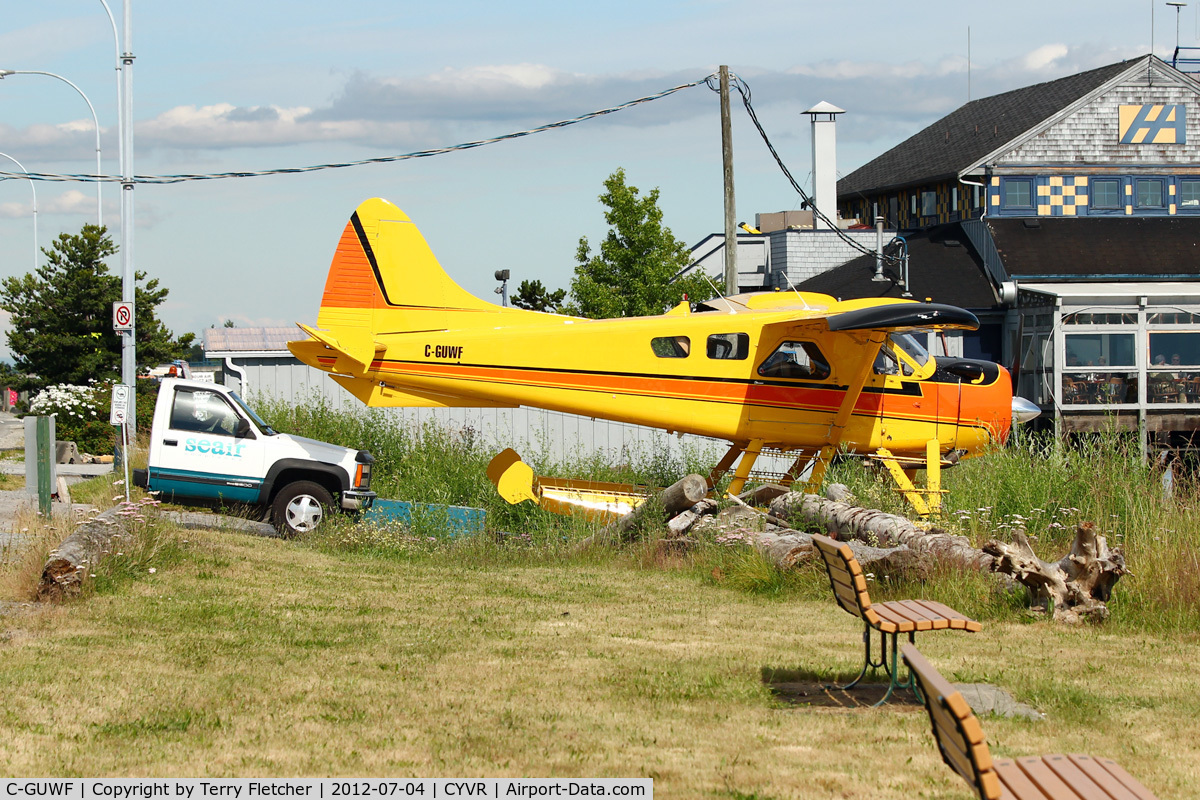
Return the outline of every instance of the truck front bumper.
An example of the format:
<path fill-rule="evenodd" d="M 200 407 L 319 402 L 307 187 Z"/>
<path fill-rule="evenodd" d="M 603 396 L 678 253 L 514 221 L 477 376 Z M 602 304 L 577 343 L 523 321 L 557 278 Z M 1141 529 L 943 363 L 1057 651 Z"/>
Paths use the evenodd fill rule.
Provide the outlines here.
<path fill-rule="evenodd" d="M 374 491 L 352 490 L 341 491 L 340 502 L 343 510 L 354 511 L 368 510 L 371 507 L 377 495 Z"/>

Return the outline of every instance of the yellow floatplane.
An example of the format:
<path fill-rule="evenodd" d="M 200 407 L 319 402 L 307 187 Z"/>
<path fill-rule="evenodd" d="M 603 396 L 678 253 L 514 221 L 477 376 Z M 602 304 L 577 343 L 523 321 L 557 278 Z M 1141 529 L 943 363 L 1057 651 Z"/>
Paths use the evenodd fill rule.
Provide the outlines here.
<path fill-rule="evenodd" d="M 940 503 L 940 469 L 1006 438 L 1014 421 L 1029 418 L 1037 408 L 1012 396 L 1010 375 L 992 362 L 931 356 L 910 333 L 916 331 L 978 328 L 977 318 L 963 309 L 940 304 L 878 298 L 841 301 L 823 294 L 796 292 L 746 294 L 678 306 L 659 316 L 596 320 L 496 306 L 465 292 L 439 265 L 418 228 L 399 208 L 380 198 L 361 203 L 343 231 L 330 268 L 315 327 L 299 325 L 309 338 L 288 345 L 302 362 L 325 371 L 367 406 L 472 407 L 535 407 L 723 439 L 731 445 L 709 476 L 713 483 L 734 468 L 729 492 L 741 492 L 760 453 L 787 454 L 793 465 L 776 479 L 788 485 L 808 470 L 807 487 L 819 488 L 831 458 L 841 449 L 881 460 L 919 514 L 935 513 Z M 488 473 L 509 502 L 531 499 L 555 510 L 577 509 L 607 517 L 642 500 L 632 487 L 537 478 L 511 450 L 495 459 Z M 919 490 L 912 480 L 917 468 L 926 470 L 925 487 Z"/>

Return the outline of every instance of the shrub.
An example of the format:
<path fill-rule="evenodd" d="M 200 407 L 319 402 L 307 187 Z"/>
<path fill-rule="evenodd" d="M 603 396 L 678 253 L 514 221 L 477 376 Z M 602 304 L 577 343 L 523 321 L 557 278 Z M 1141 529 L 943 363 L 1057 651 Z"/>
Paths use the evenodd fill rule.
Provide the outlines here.
<path fill-rule="evenodd" d="M 58 440 L 74 441 L 81 451 L 92 453 L 108 453 L 112 451 L 114 439 L 114 430 L 108 420 L 110 385 L 90 382 L 86 385 L 59 384 L 50 386 L 40 392 L 30 401 L 29 413 L 35 415 L 55 415 L 55 435 Z"/>

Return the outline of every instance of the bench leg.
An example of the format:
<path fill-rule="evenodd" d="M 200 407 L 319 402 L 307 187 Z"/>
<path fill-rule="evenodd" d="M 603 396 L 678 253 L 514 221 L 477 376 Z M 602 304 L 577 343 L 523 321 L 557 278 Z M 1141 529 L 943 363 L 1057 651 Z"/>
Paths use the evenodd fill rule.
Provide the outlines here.
<path fill-rule="evenodd" d="M 852 688 L 858 684 L 866 674 L 869 669 L 877 669 L 881 667 L 886 668 L 886 636 L 881 644 L 881 656 L 880 660 L 876 662 L 871 659 L 871 627 L 868 625 L 864 625 L 863 639 L 864 645 L 864 662 L 861 670 L 858 676 L 850 683 L 837 688 L 843 690 L 847 690 Z"/>
<path fill-rule="evenodd" d="M 889 678 L 889 686 L 883 698 L 872 707 L 876 707 L 885 704 L 896 689 L 908 689 L 914 691 L 920 699 L 914 676 L 910 669 L 904 682 L 899 682 L 900 662 L 898 655 L 898 634 L 891 634 L 891 661 L 890 668 L 887 663 L 886 652 L 888 635 L 881 633 L 884 641 L 884 668 Z M 914 633 L 908 632 L 908 640 L 910 644 L 915 644 Z"/>

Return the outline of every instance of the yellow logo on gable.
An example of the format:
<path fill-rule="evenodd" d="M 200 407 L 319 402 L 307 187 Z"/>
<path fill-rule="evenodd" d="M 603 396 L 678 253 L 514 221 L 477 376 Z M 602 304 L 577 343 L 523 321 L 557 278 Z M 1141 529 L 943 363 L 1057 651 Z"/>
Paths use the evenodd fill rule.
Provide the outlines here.
<path fill-rule="evenodd" d="M 1119 143 L 1124 144 L 1179 144 L 1186 143 L 1186 107 L 1182 104 L 1147 104 L 1143 105 L 1119 105 Z"/>

